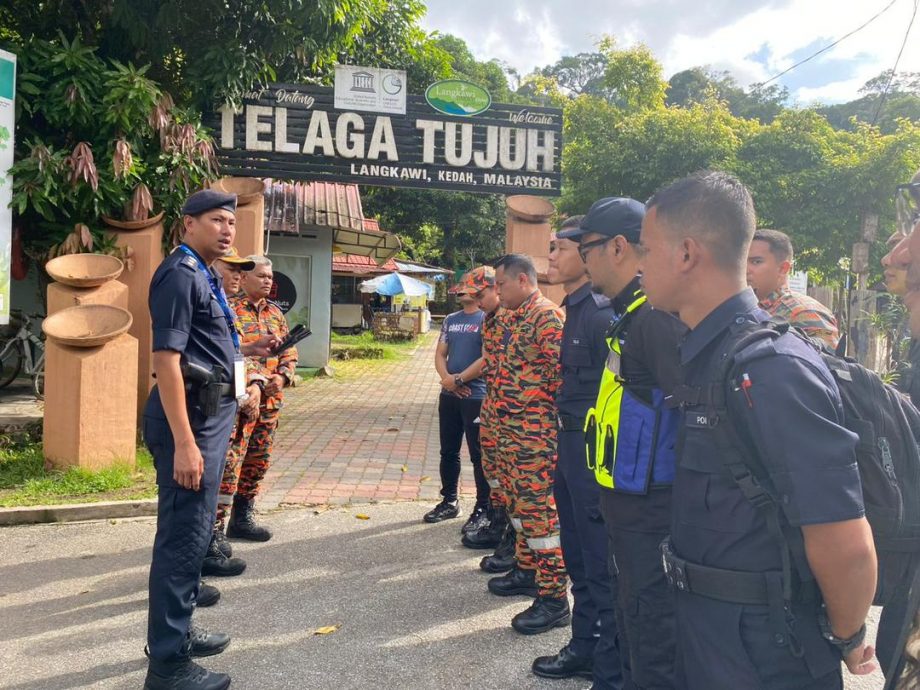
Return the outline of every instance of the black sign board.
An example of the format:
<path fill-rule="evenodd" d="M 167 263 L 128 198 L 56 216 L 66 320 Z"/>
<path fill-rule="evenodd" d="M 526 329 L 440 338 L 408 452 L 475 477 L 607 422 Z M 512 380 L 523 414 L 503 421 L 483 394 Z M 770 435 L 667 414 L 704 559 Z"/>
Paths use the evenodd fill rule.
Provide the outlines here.
<path fill-rule="evenodd" d="M 408 95 L 406 115 L 336 110 L 333 105 L 333 88 L 302 85 L 275 84 L 246 96 L 239 112 L 226 107 L 205 117 L 205 122 L 213 131 L 222 173 L 229 175 L 346 182 L 371 185 L 493 193 L 559 196 L 561 183 L 562 110 L 530 106 L 493 104 L 483 113 L 470 117 L 445 115 L 431 107 L 424 97 Z"/>

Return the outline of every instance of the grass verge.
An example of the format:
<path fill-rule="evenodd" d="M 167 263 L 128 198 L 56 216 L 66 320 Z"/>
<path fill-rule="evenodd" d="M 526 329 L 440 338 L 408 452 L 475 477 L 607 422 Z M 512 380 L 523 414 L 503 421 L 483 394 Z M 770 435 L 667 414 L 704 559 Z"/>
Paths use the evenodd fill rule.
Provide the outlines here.
<path fill-rule="evenodd" d="M 369 330 L 357 335 L 343 335 L 332 333 L 332 347 L 340 346 L 352 349 L 357 353 L 363 350 L 382 350 L 382 357 L 376 357 L 373 359 L 399 359 L 407 356 L 424 342 L 431 334 L 423 334 L 418 338 L 414 340 L 398 342 L 378 341 Z"/>
<path fill-rule="evenodd" d="M 146 449 L 138 448 L 136 466 L 132 468 L 128 463 L 120 463 L 99 471 L 94 471 L 73 467 L 61 470 L 46 467 L 40 442 L 33 439 L 12 439 L 0 435 L 0 507 L 21 507 L 39 505 L 142 499 L 156 497 L 155 471 L 151 457 Z"/>

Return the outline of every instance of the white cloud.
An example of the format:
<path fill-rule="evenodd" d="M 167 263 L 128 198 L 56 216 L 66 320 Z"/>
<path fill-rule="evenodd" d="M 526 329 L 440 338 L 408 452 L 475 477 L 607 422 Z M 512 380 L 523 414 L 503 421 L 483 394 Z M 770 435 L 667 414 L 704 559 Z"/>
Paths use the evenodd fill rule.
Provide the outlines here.
<path fill-rule="evenodd" d="M 701 64 L 728 70 L 743 84 L 761 81 L 792 65 L 806 48 L 826 44 L 854 29 L 886 5 L 887 0 L 703 0 L 622 0 L 614 4 L 606 0 L 516 0 L 504 2 L 497 0 L 428 0 L 429 12 L 423 24 L 429 29 L 457 35 L 464 39 L 478 59 L 502 59 L 524 74 L 557 60 L 561 55 L 589 51 L 602 34 L 613 34 L 625 45 L 639 40 L 649 45 L 665 68 L 666 75 Z M 855 97 L 863 82 L 893 65 L 912 12 L 912 0 L 897 0 L 894 6 L 875 22 L 782 80 L 796 87 L 793 95 L 801 102 L 819 99 L 844 100 Z M 920 17 L 898 68 L 903 71 L 920 71 Z M 750 57 L 765 45 L 768 51 L 765 65 Z M 813 83 L 801 84 L 807 76 Z"/>

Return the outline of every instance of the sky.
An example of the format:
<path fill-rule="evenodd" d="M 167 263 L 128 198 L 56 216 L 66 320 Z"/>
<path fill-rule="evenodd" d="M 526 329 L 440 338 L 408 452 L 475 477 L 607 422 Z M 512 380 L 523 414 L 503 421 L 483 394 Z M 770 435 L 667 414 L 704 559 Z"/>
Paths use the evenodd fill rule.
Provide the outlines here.
<path fill-rule="evenodd" d="M 557 61 L 561 56 L 592 51 L 597 40 L 604 34 L 613 35 L 623 47 L 640 42 L 649 46 L 664 68 L 665 77 L 697 65 L 730 71 L 742 86 L 764 81 L 863 24 L 892 0 L 462 0 L 425 0 L 429 10 L 421 23 L 429 31 L 452 34 L 464 39 L 478 60 L 500 59 L 523 74 Z M 780 79 L 798 104 L 843 102 L 859 97 L 859 87 L 894 64 L 917 0 L 894 0 L 894 5 L 869 26 Z M 897 70 L 920 72 L 920 11 Z"/>

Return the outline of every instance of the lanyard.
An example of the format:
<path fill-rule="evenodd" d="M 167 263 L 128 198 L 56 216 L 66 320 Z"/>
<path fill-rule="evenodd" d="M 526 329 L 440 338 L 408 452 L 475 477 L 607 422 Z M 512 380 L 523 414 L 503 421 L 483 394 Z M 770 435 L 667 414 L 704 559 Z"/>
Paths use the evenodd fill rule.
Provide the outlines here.
<path fill-rule="evenodd" d="M 238 335 L 235 326 L 234 315 L 227 302 L 223 291 L 213 274 L 207 267 L 197 253 L 184 244 L 180 244 L 179 249 L 189 256 L 196 260 L 200 271 L 204 274 L 207 279 L 212 293 L 218 302 L 224 314 L 236 352 L 240 353 L 240 344 Z"/>

